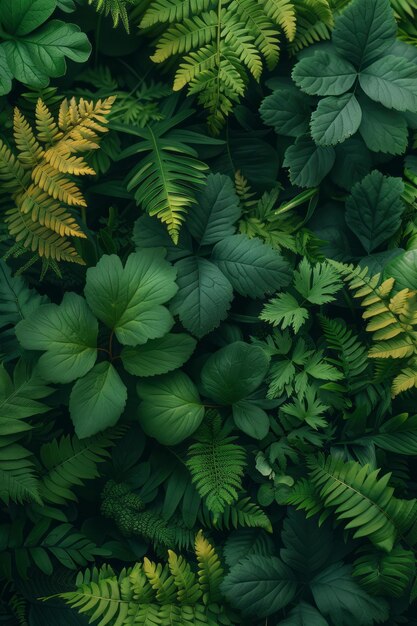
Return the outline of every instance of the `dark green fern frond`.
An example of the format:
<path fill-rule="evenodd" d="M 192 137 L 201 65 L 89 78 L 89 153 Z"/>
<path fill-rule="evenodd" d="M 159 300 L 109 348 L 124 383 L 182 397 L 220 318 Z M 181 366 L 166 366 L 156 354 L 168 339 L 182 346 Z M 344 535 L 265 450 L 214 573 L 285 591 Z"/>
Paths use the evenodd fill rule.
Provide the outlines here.
<path fill-rule="evenodd" d="M 388 554 L 378 551 L 366 552 L 355 561 L 354 566 L 353 575 L 357 577 L 360 583 L 367 591 L 373 595 L 384 597 L 388 596 L 395 597 L 401 597 L 409 586 L 415 574 L 416 565 L 414 552 L 397 546 Z"/>
<path fill-rule="evenodd" d="M 94 5 L 97 12 L 102 13 L 106 16 L 110 15 L 112 18 L 114 27 L 118 27 L 119 21 L 121 21 L 127 33 L 129 33 L 129 19 L 127 9 L 128 5 L 132 5 L 136 3 L 136 0 L 88 0 L 89 5 Z"/>
<path fill-rule="evenodd" d="M 205 500 L 207 507 L 214 515 L 214 520 L 223 512 L 226 505 L 230 505 L 237 500 L 238 494 L 241 489 L 241 480 L 246 463 L 246 454 L 243 447 L 234 443 L 236 437 L 227 436 L 221 424 L 221 418 L 217 413 L 211 423 L 204 424 L 199 430 L 195 437 L 199 443 L 192 444 L 189 448 L 187 465 L 191 473 L 192 479 L 199 493 Z"/>

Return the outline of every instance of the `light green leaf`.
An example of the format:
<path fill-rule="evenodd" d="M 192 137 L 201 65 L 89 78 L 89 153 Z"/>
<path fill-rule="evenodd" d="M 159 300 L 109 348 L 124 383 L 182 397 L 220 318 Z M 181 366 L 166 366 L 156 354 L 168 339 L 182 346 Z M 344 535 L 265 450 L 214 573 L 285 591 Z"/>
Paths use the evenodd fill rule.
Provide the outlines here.
<path fill-rule="evenodd" d="M 391 418 L 381 426 L 378 434 L 372 436 L 372 442 L 379 447 L 384 450 L 407 456 L 413 456 L 417 455 L 417 415 L 409 416 L 404 413 Z"/>
<path fill-rule="evenodd" d="M 5 41 L 2 45 L 6 54 L 8 65 L 14 77 L 24 84 L 39 88 L 46 87 L 49 83 L 50 77 L 58 77 L 64 75 L 66 71 L 66 64 L 65 57 L 80 63 L 85 62 L 89 57 L 91 50 L 91 46 L 85 34 L 81 32 L 77 25 L 64 23 L 58 20 L 52 20 L 32 33 L 22 37 Z"/>
<path fill-rule="evenodd" d="M 286 151 L 283 166 L 289 168 L 290 179 L 292 184 L 302 187 L 310 187 L 318 185 L 329 172 L 334 164 L 335 158 L 335 150 L 331 147 L 325 147 L 317 146 L 312 140 L 307 137 L 301 137 L 296 140 L 295 144 L 289 147 Z"/>
<path fill-rule="evenodd" d="M 216 244 L 212 253 L 212 259 L 231 283 L 234 289 L 243 296 L 249 296 L 253 298 L 258 298 L 288 284 L 291 276 L 288 264 L 278 252 L 257 238 L 250 239 L 245 235 L 233 235 L 224 239 Z"/>
<path fill-rule="evenodd" d="M 273 127 L 276 133 L 282 135 L 292 137 L 297 137 L 306 133 L 309 129 L 310 111 L 310 105 L 309 100 L 305 95 L 292 90 L 282 90 L 275 91 L 264 99 L 259 110 L 264 123 Z"/>
<path fill-rule="evenodd" d="M 180 367 L 189 359 L 195 348 L 196 344 L 196 340 L 184 333 L 170 333 L 161 338 L 150 340 L 145 344 L 137 347 L 124 347 L 121 353 L 121 359 L 126 370 L 131 374 L 138 376 L 145 377 L 164 374 Z"/>
<path fill-rule="evenodd" d="M 85 295 L 91 309 L 100 320 L 113 330 L 120 343 L 132 346 L 143 344 L 149 339 L 161 337 L 169 331 L 173 324 L 173 320 L 167 308 L 161 305 L 168 301 L 176 292 L 178 288 L 175 282 L 176 270 L 164 259 L 165 253 L 162 249 L 149 249 L 129 255 L 124 268 L 119 257 L 115 255 L 103 255 L 96 267 L 88 268 L 87 273 Z"/>
<path fill-rule="evenodd" d="M 327 620 L 322 616 L 318 610 L 311 605 L 305 602 L 301 602 L 292 609 L 287 617 L 279 622 L 279 626 L 329 626 Z"/>
<path fill-rule="evenodd" d="M 278 558 L 270 556 L 250 555 L 240 561 L 232 567 L 222 584 L 222 590 L 226 598 L 232 606 L 237 608 L 247 615 L 254 615 L 258 619 L 272 614 L 287 606 L 294 598 L 297 586 L 291 570 Z"/>
<path fill-rule="evenodd" d="M 198 193 L 196 199 L 196 204 L 190 212 L 187 221 L 187 226 L 192 235 L 199 241 L 200 245 L 207 245 L 215 243 L 226 237 L 235 233 L 236 229 L 235 222 L 239 219 L 241 212 L 239 204 L 239 200 L 236 194 L 234 186 L 230 178 L 220 174 L 211 174 L 208 178 L 203 191 Z"/>
<path fill-rule="evenodd" d="M 341 15 L 337 18 L 333 32 L 332 39 L 338 53 L 360 68 L 372 62 L 383 55 L 385 50 L 394 42 L 397 31 L 397 26 L 389 0 L 354 0 L 347 7 Z"/>
<path fill-rule="evenodd" d="M 300 263 L 297 270 L 294 271 L 294 287 L 303 298 L 314 304 L 320 305 L 335 301 L 334 295 L 342 288 L 342 282 L 339 274 L 328 262 L 316 263 L 313 267 L 305 256 Z"/>
<path fill-rule="evenodd" d="M 351 194 L 347 200 L 345 218 L 349 227 L 359 239 L 368 254 L 378 247 L 396 232 L 401 223 L 401 217 L 406 207 L 400 198 L 404 188 L 404 184 L 400 178 L 385 176 L 376 169 L 352 188 Z"/>
<path fill-rule="evenodd" d="M 365 97 L 361 97 L 359 102 L 362 110 L 362 118 L 359 131 L 368 148 L 373 151 L 396 155 L 405 153 L 408 141 L 408 133 L 407 124 L 404 116 L 395 111 L 385 109 L 382 105 L 372 101 Z"/>
<path fill-rule="evenodd" d="M 359 81 L 362 88 L 368 97 L 375 101 L 380 103 L 389 109 L 395 109 L 399 111 L 404 111 L 417 112 L 417 65 L 403 58 L 390 55 L 388 55 L 376 61 L 361 72 L 359 76 Z"/>
<path fill-rule="evenodd" d="M 407 288 L 417 291 L 417 250 L 413 249 L 400 254 L 393 259 L 385 266 L 383 274 L 385 279 L 391 277 L 395 279 L 395 290 L 398 291 Z"/>
<path fill-rule="evenodd" d="M 202 393 L 216 402 L 223 404 L 232 404 L 246 397 L 256 390 L 262 382 L 267 372 L 269 364 L 269 358 L 264 350 L 257 346 L 238 341 L 222 348 L 210 356 L 205 363 L 201 371 Z"/>
<path fill-rule="evenodd" d="M 57 4 L 56 0 L 2 0 L 1 5 L 1 17 L 2 25 L 9 34 L 13 34 L 17 37 L 26 35 L 40 26 L 51 16 L 55 9 Z"/>
<path fill-rule="evenodd" d="M 316 575 L 310 586 L 315 601 L 319 611 L 333 622 L 341 626 L 351 626 L 355 623 L 364 626 L 372 625 L 374 621 L 382 622 L 388 619 L 388 605 L 383 599 L 370 596 L 353 580 L 351 573 L 351 566 L 339 563 L 332 565 Z"/>
<path fill-rule="evenodd" d="M 146 434 L 153 437 L 163 445 L 176 445 L 188 437 L 198 428 L 204 417 L 204 407 L 201 402 L 196 386 L 185 373 L 178 371 L 156 378 L 149 382 L 140 382 L 137 387 L 138 394 L 142 401 L 139 406 L 139 421 Z"/>
<path fill-rule="evenodd" d="M 226 316 L 233 297 L 233 288 L 229 281 L 215 264 L 201 257 L 193 256 L 177 262 L 175 266 L 178 273 L 177 283 L 179 288 L 177 294 L 171 302 L 171 310 L 174 315 L 178 314 L 181 321 L 185 328 L 198 337 L 201 337 L 217 327 Z"/>
<path fill-rule="evenodd" d="M 357 72 L 354 66 L 346 60 L 333 54 L 329 54 L 325 52 L 318 51 L 313 54 L 302 59 L 295 65 L 292 73 L 292 77 L 296 84 L 306 93 L 310 95 L 331 96 L 335 96 L 343 94 L 351 88 L 355 81 L 357 76 Z"/>
<path fill-rule="evenodd" d="M 9 67 L 4 47 L 0 43 L 0 95 L 4 95 L 10 92 L 12 85 L 12 80 L 13 76 Z"/>
<path fill-rule="evenodd" d="M 239 402 L 233 404 L 232 410 L 234 422 L 237 428 L 252 438 L 260 440 L 267 436 L 270 424 L 268 415 L 263 409 L 248 401 L 244 400 L 240 400 Z"/>
<path fill-rule="evenodd" d="M 127 390 L 119 375 L 113 365 L 107 361 L 98 364 L 85 376 L 76 382 L 71 392 L 69 404 L 70 414 L 77 436 L 81 439 L 91 436 L 116 424 L 122 414 L 127 398 Z"/>
<path fill-rule="evenodd" d="M 61 305 L 47 304 L 40 307 L 27 318 L 18 323 L 16 327 L 16 336 L 23 347 L 29 350 L 40 350 L 45 351 L 39 360 L 38 365 L 39 373 L 47 380 L 53 382 L 68 383 L 86 374 L 93 366 L 97 357 L 97 346 L 98 324 L 87 305 L 84 299 L 75 293 L 67 292 L 64 296 Z"/>
<path fill-rule="evenodd" d="M 309 316 L 308 310 L 300 305 L 295 297 L 288 293 L 280 293 L 268 303 L 264 307 L 260 315 L 260 319 L 268 322 L 275 326 L 279 326 L 284 329 L 291 325 L 296 333 L 298 332 Z"/>
<path fill-rule="evenodd" d="M 358 101 L 353 93 L 349 93 L 338 97 L 328 97 L 321 100 L 311 118 L 311 133 L 314 140 L 319 146 L 328 146 L 335 145 L 344 141 L 355 133 L 358 129 L 361 122 L 362 114 Z"/>

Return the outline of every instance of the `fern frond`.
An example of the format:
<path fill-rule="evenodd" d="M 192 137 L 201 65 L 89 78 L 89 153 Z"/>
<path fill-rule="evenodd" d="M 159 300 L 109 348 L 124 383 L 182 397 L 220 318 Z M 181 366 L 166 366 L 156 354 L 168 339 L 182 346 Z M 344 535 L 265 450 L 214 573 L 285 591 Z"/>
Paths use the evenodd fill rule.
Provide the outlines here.
<path fill-rule="evenodd" d="M 74 262 L 80 264 L 85 264 L 69 241 L 55 232 L 38 223 L 32 221 L 31 217 L 24 214 L 17 209 L 7 210 L 5 221 L 7 223 L 10 234 L 27 249 L 37 253 L 41 257 L 58 261 L 62 261 Z"/>
<path fill-rule="evenodd" d="M 69 435 L 62 436 L 59 440 L 55 439 L 43 445 L 40 450 L 40 459 L 42 466 L 42 471 L 40 479 L 40 492 L 43 500 L 56 504 L 65 504 L 66 500 L 77 501 L 77 497 L 73 492 L 72 488 L 76 486 L 83 486 L 86 480 L 91 480 L 98 477 L 97 465 L 110 457 L 108 450 L 115 442 L 121 431 L 115 430 L 107 433 L 101 433 L 89 438 L 80 440 L 74 435 L 71 439 Z"/>
<path fill-rule="evenodd" d="M 196 539 L 196 552 L 200 569 L 197 577 L 184 557 L 179 556 L 172 551 L 168 550 L 168 564 L 154 563 L 145 557 L 142 565 L 138 563 L 131 568 L 125 569 L 117 576 L 109 566 L 104 565 L 100 570 L 93 569 L 77 576 L 77 590 L 57 595 L 71 607 L 90 617 L 90 623 L 97 622 L 102 626 L 111 623 L 115 626 L 152 625 L 171 626 L 213 626 L 218 623 L 230 624 L 227 614 L 227 610 L 222 604 L 222 597 L 220 593 L 220 584 L 223 578 L 223 572 L 218 565 L 218 558 L 211 546 L 199 532 Z M 213 596 L 209 590 L 214 590 Z"/>
<path fill-rule="evenodd" d="M 58 172 L 52 165 L 47 164 L 43 164 L 35 167 L 32 172 L 32 179 L 35 184 L 53 198 L 72 206 L 86 206 L 86 201 L 75 183 L 66 178 Z"/>
<path fill-rule="evenodd" d="M 50 196 L 37 186 L 32 184 L 22 196 L 18 196 L 17 201 L 18 207 L 23 214 L 29 214 L 33 222 L 38 223 L 55 232 L 61 236 L 69 236 L 85 238 L 86 236 L 73 216 L 58 202 L 51 200 Z"/>
<path fill-rule="evenodd" d="M 102 13 L 106 16 L 111 15 L 113 21 L 113 25 L 116 29 L 120 20 L 128 34 L 130 32 L 129 25 L 129 19 L 127 10 L 128 4 L 133 4 L 136 0 L 88 0 L 89 5 L 94 4 L 97 12 Z"/>
<path fill-rule="evenodd" d="M 371 552 L 367 552 L 358 558 L 354 563 L 353 576 L 358 577 L 360 584 L 367 591 L 373 595 L 384 597 L 388 596 L 395 597 L 401 597 L 409 586 L 415 574 L 415 555 L 411 550 L 407 550 L 397 545 L 389 554 L 375 551 Z"/>
<path fill-rule="evenodd" d="M 294 4 L 293 0 L 260 0 L 262 6 L 266 14 L 277 24 L 282 28 L 288 40 L 291 41 L 294 39 L 296 32 L 296 16 Z"/>
<path fill-rule="evenodd" d="M 367 268 L 362 268 L 331 261 L 332 265 L 338 270 L 354 293 L 354 298 L 361 298 L 361 305 L 364 309 L 363 318 L 368 320 L 366 330 L 372 333 L 374 343 L 368 352 L 369 357 L 376 359 L 402 359 L 406 360 L 401 372 L 394 380 L 392 387 L 393 397 L 417 384 L 417 334 L 416 330 L 417 322 L 417 293 L 407 288 L 395 292 L 395 281 L 392 277 L 381 282 L 380 274 L 369 276 Z"/>
<path fill-rule="evenodd" d="M 230 505 L 238 499 L 238 494 L 241 489 L 241 481 L 246 463 L 246 456 L 244 448 L 234 443 L 235 437 L 226 436 L 221 424 L 221 419 L 219 415 L 215 415 L 212 422 L 202 426 L 196 436 L 198 442 L 189 446 L 187 466 L 191 473 L 192 479 L 201 497 L 205 499 L 207 507 L 214 515 L 214 519 L 224 511 L 226 505 Z"/>
<path fill-rule="evenodd" d="M 37 101 L 35 113 L 36 117 L 36 121 L 37 137 L 38 141 L 47 145 L 52 145 L 61 139 L 63 135 L 59 130 L 57 125 L 47 105 L 39 98 Z"/>
<path fill-rule="evenodd" d="M 326 457 L 321 454 L 316 458 L 311 456 L 307 462 L 309 469 L 309 478 L 321 501 L 324 508 L 330 509 L 335 517 L 344 524 L 347 530 L 354 529 L 354 538 L 366 537 L 376 546 L 383 550 L 390 552 L 398 539 L 415 523 L 416 505 L 416 500 L 401 500 L 394 497 L 394 489 L 389 486 L 390 474 L 379 477 L 380 470 L 371 470 L 368 465 L 362 466 L 358 463 L 353 461 L 345 463 L 341 458 L 332 456 Z M 308 501 L 299 503 L 298 508 L 310 507 Z"/>
<path fill-rule="evenodd" d="M 36 139 L 32 129 L 27 121 L 17 107 L 14 109 L 14 138 L 16 147 L 19 151 L 18 158 L 26 170 L 32 168 L 42 159 L 44 152 L 39 143 Z"/>
<path fill-rule="evenodd" d="M 368 360 L 367 349 L 347 326 L 345 322 L 341 320 L 332 320 L 320 315 L 319 320 L 329 349 L 336 353 L 335 357 L 330 361 L 343 371 L 345 377 L 350 384 L 354 383 L 367 368 L 369 363 Z"/>
<path fill-rule="evenodd" d="M 225 506 L 223 513 L 215 519 L 213 514 L 205 507 L 202 507 L 199 512 L 199 519 L 207 528 L 226 529 L 245 527 L 262 528 L 269 532 L 273 532 L 271 522 L 263 510 L 257 505 L 251 501 L 250 497 L 246 497 L 239 500 L 234 504 Z"/>
<path fill-rule="evenodd" d="M 11 194 L 14 194 L 20 192 L 25 189 L 25 183 L 27 179 L 25 175 L 25 171 L 22 165 L 9 148 L 0 140 L 0 182 L 1 180 L 3 190 Z"/>

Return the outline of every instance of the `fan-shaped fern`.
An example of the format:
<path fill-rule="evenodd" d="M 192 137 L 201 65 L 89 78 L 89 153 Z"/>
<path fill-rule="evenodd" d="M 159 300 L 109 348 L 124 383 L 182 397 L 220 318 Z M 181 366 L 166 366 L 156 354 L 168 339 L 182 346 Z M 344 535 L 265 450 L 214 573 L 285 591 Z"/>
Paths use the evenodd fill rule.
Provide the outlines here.
<path fill-rule="evenodd" d="M 196 536 L 195 547 L 199 570 L 195 573 L 192 565 L 172 551 L 168 551 L 168 560 L 166 564 L 154 563 L 147 558 L 130 568 L 124 570 L 117 576 L 110 566 L 105 565 L 99 570 L 95 568 L 77 576 L 77 591 L 58 594 L 67 604 L 90 617 L 90 623 L 98 622 L 99 626 L 110 624 L 114 626 L 130 626 L 142 624 L 159 624 L 163 626 L 200 626 L 204 624 L 215 626 L 220 623 L 226 625 L 231 623 L 227 616 L 227 610 L 221 603 L 220 584 L 223 578 L 223 573 L 218 556 L 200 531 Z"/>
<path fill-rule="evenodd" d="M 188 451 L 189 459 L 187 463 L 197 490 L 204 499 L 209 510 L 214 514 L 214 518 L 223 512 L 226 505 L 230 505 L 238 499 L 238 493 L 241 489 L 241 479 L 244 470 L 246 454 L 244 448 L 234 443 L 236 437 L 230 437 L 222 427 L 220 415 L 215 414 L 211 422 L 203 424 L 195 435 L 198 442 L 191 445 Z"/>
<path fill-rule="evenodd" d="M 128 33 L 129 33 L 129 19 L 127 9 L 128 5 L 135 4 L 136 0 L 88 0 L 88 3 L 95 6 L 97 12 L 102 13 L 106 16 L 111 15 L 113 21 L 114 27 L 117 27 L 120 20 Z"/>
<path fill-rule="evenodd" d="M 398 539 L 411 529 L 416 524 L 417 508 L 415 500 L 401 500 L 394 497 L 394 490 L 389 485 L 390 474 L 379 477 L 380 470 L 371 470 L 368 465 L 363 466 L 353 461 L 345 463 L 342 458 L 331 456 L 326 458 L 321 453 L 317 458 L 313 457 L 308 459 L 310 490 L 305 490 L 305 481 L 301 482 L 301 491 L 296 488 L 288 498 L 288 503 L 307 510 L 312 514 L 316 513 L 320 507 L 331 511 L 336 518 L 344 523 L 346 529 L 354 529 L 354 538 L 367 537 L 375 546 L 390 552 Z"/>
<path fill-rule="evenodd" d="M 365 329 L 372 333 L 374 343 L 369 352 L 369 357 L 377 359 L 403 359 L 402 371 L 395 376 L 392 385 L 392 393 L 393 397 L 406 390 L 417 386 L 417 334 L 415 328 L 417 324 L 417 292 L 405 288 L 395 293 L 395 280 L 391 278 L 386 279 L 380 285 L 380 274 L 369 276 L 368 269 L 346 265 L 332 261 L 333 265 L 340 271 L 354 293 L 354 297 L 362 299 L 361 306 L 365 308 L 362 318 L 369 320 Z"/>
<path fill-rule="evenodd" d="M 99 100 L 95 103 L 82 100 L 63 100 L 60 106 L 58 120 L 54 120 L 47 106 L 39 99 L 36 108 L 36 132 L 16 107 L 14 116 L 14 135 L 16 155 L 0 140 L 0 178 L 6 191 L 11 195 L 12 206 L 6 213 L 6 221 L 10 235 L 15 239 L 16 243 L 46 259 L 61 260 L 84 263 L 67 237 L 85 238 L 86 236 L 69 207 L 85 207 L 86 203 L 78 187 L 68 176 L 90 175 L 95 173 L 83 158 L 75 155 L 98 148 L 99 133 L 106 132 L 106 116 L 110 111 L 114 98 L 110 97 L 103 101 Z"/>
<path fill-rule="evenodd" d="M 327 0 L 301 0 L 297 3 L 291 0 L 229 0 L 176 2 L 172 0 L 153 0 L 142 17 L 141 28 L 148 28 L 167 24 L 166 29 L 158 39 L 155 52 L 151 58 L 155 63 L 160 63 L 173 56 L 182 58 L 174 79 L 174 90 L 179 90 L 188 85 L 189 93 L 198 95 L 199 102 L 209 110 L 209 123 L 212 130 L 218 132 L 236 102 L 243 96 L 249 76 L 259 81 L 264 62 L 270 70 L 278 63 L 281 31 L 290 42 L 296 38 L 297 11 L 300 10 L 303 22 L 325 20 L 329 27 L 332 23 L 332 14 Z"/>

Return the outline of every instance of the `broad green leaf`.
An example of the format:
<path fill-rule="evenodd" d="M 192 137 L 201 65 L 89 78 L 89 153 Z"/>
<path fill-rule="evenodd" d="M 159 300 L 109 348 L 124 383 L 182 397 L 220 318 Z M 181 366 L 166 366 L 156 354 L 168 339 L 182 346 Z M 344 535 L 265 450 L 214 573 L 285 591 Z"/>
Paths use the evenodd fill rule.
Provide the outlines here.
<path fill-rule="evenodd" d="M 196 343 L 195 339 L 184 333 L 169 333 L 163 337 L 151 340 L 143 345 L 135 347 L 124 347 L 121 353 L 121 359 L 126 370 L 131 374 L 138 376 L 145 377 L 164 374 L 180 367 L 189 359 L 195 349 Z"/>
<path fill-rule="evenodd" d="M 389 0 L 353 0 L 336 20 L 332 36 L 332 40 L 338 53 L 347 59 L 360 69 L 382 56 L 387 48 L 394 42 L 397 31 L 397 26 Z"/>
<path fill-rule="evenodd" d="M 310 604 L 305 602 L 301 602 L 292 609 L 287 617 L 279 622 L 279 626 L 329 626 L 327 620 L 321 615 L 319 611 Z"/>
<path fill-rule="evenodd" d="M 140 382 L 137 387 L 138 394 L 142 401 L 139 406 L 138 414 L 140 423 L 146 434 L 156 439 L 163 445 L 176 445 L 188 437 L 198 428 L 204 417 L 204 407 L 201 402 L 196 386 L 185 373 L 178 371 L 155 379 L 148 382 Z"/>
<path fill-rule="evenodd" d="M 292 137 L 297 137 L 304 134 L 309 131 L 310 109 L 310 104 L 309 100 L 305 95 L 292 90 L 282 90 L 275 91 L 264 99 L 259 110 L 262 118 L 265 124 L 272 126 L 277 134 Z"/>
<path fill-rule="evenodd" d="M 13 76 L 9 67 L 4 47 L 0 43 L 0 96 L 9 93 L 12 87 L 12 80 Z"/>
<path fill-rule="evenodd" d="M 241 400 L 233 404 L 232 410 L 234 422 L 237 428 L 252 438 L 260 440 L 267 436 L 270 424 L 268 415 L 263 409 L 246 400 Z"/>
<path fill-rule="evenodd" d="M 401 223 L 401 217 L 404 211 L 405 207 L 401 197 L 404 188 L 404 184 L 400 178 L 386 176 L 375 170 L 354 186 L 350 195 L 346 202 L 346 223 L 359 239 L 368 254 L 377 248 L 397 231 Z"/>
<path fill-rule="evenodd" d="M 39 294 L 34 290 L 29 288 L 24 279 L 20 276 L 12 276 L 11 270 L 3 260 L 0 260 L 0 328 L 9 324 L 14 326 L 21 320 L 27 317 L 40 306 L 48 302 L 48 298 Z"/>
<path fill-rule="evenodd" d="M 404 413 L 391 418 L 380 427 L 378 434 L 372 436 L 372 440 L 379 448 L 402 455 L 411 456 L 417 455 L 417 415 L 409 417 L 407 413 Z"/>
<path fill-rule="evenodd" d="M 361 122 L 362 113 L 358 101 L 353 93 L 349 93 L 338 97 L 328 97 L 321 100 L 316 110 L 311 117 L 311 133 L 314 140 L 319 146 L 332 146 L 344 141 L 355 133 L 358 129 Z"/>
<path fill-rule="evenodd" d="M 132 239 L 136 246 L 138 251 L 149 248 L 164 247 L 167 252 L 167 260 L 172 261 L 188 256 L 192 253 L 193 246 L 191 236 L 186 228 L 182 228 L 179 234 L 179 238 L 177 244 L 175 244 L 169 234 L 165 225 L 160 222 L 157 218 L 144 214 L 135 222 L 134 226 Z"/>
<path fill-rule="evenodd" d="M 171 303 L 171 310 L 174 315 L 178 315 L 185 328 L 198 337 L 203 336 L 218 326 L 223 319 L 225 319 L 233 297 L 233 288 L 229 281 L 215 264 L 201 257 L 193 256 L 177 262 L 175 266 L 178 273 L 177 283 L 179 288 L 177 293 Z"/>
<path fill-rule="evenodd" d="M 269 358 L 263 349 L 257 346 L 238 341 L 221 348 L 210 356 L 205 363 L 201 371 L 202 393 L 216 402 L 223 404 L 232 404 L 246 397 L 256 390 L 262 382 L 267 372 L 269 364 Z"/>
<path fill-rule="evenodd" d="M 389 109 L 395 109 L 399 111 L 404 111 L 417 112 L 417 65 L 403 58 L 390 55 L 388 55 L 376 61 L 361 72 L 359 76 L 359 81 L 362 88 L 368 97 Z"/>
<path fill-rule="evenodd" d="M 395 290 L 398 291 L 407 288 L 417 291 L 417 250 L 413 249 L 402 253 L 390 261 L 384 268 L 384 278 L 389 278 L 391 277 L 395 279 Z"/>
<path fill-rule="evenodd" d="M 169 331 L 173 324 L 173 320 L 167 308 L 161 305 L 171 299 L 178 289 L 175 282 L 176 270 L 164 259 L 165 253 L 162 249 L 150 249 L 129 255 L 124 268 L 120 258 L 115 255 L 103 255 L 96 266 L 88 269 L 85 290 L 86 299 L 93 313 L 114 332 L 121 344 L 133 346 L 143 344 L 149 339 L 161 337 Z"/>
<path fill-rule="evenodd" d="M 192 209 L 187 220 L 187 226 L 192 235 L 196 238 L 201 246 L 215 243 L 227 236 L 234 234 L 236 230 L 235 223 L 239 218 L 241 214 L 239 203 L 239 199 L 236 194 L 234 186 L 230 178 L 220 174 L 213 174 L 208 177 L 204 190 L 198 193 L 196 199 L 196 204 Z"/>
<path fill-rule="evenodd" d="M 271 536 L 267 534 L 264 530 L 257 528 L 240 528 L 229 533 L 226 539 L 224 549 L 224 556 L 226 563 L 229 567 L 236 565 L 241 559 L 253 554 L 265 556 L 269 556 L 273 550 L 273 542 Z"/>
<path fill-rule="evenodd" d="M 244 615 L 254 615 L 258 619 L 272 614 L 287 606 L 293 599 L 296 593 L 297 585 L 291 570 L 278 558 L 271 556 L 250 555 L 240 561 L 232 567 L 222 584 L 222 590 L 226 598 L 232 606 L 238 608 Z"/>
<path fill-rule="evenodd" d="M 30 86 L 40 88 L 48 86 L 50 77 L 55 78 L 64 75 L 66 71 L 66 64 L 65 57 L 80 63 L 85 62 L 89 57 L 91 50 L 91 46 L 85 34 L 81 32 L 77 25 L 64 23 L 58 20 L 52 20 L 26 36 L 8 40 L 1 44 L 5 52 L 8 65 L 14 77 L 21 82 Z"/>
<path fill-rule="evenodd" d="M 295 144 L 289 147 L 286 151 L 283 166 L 289 168 L 289 175 L 292 184 L 302 187 L 310 187 L 318 185 L 329 172 L 334 164 L 335 158 L 335 150 L 331 147 L 325 147 L 317 146 L 312 140 L 307 137 L 301 137 L 296 140 Z"/>
<path fill-rule="evenodd" d="M 357 72 L 354 66 L 348 61 L 335 55 L 319 51 L 310 56 L 307 56 L 299 61 L 295 66 L 292 73 L 292 77 L 296 84 L 306 93 L 310 95 L 331 96 L 335 96 L 343 94 L 351 88 L 355 81 L 357 76 Z"/>
<path fill-rule="evenodd" d="M 392 110 L 388 110 L 381 105 L 362 96 L 359 100 L 362 112 L 362 118 L 359 131 L 368 148 L 373 151 L 396 155 L 405 153 L 408 141 L 408 132 L 406 119 L 402 114 Z"/>
<path fill-rule="evenodd" d="M 93 366 L 97 357 L 97 347 L 98 324 L 87 305 L 84 299 L 75 293 L 67 292 L 60 305 L 52 304 L 47 304 L 40 307 L 27 318 L 19 322 L 16 327 L 16 336 L 23 347 L 29 350 L 40 350 L 45 351 L 40 358 L 38 364 L 39 373 L 48 381 L 60 383 L 68 383 L 86 374 Z"/>
<path fill-rule="evenodd" d="M 310 585 L 311 591 L 319 611 L 333 622 L 341 626 L 351 626 L 355 624 L 363 626 L 371 626 L 375 621 L 382 622 L 388 618 L 388 604 L 381 598 L 373 597 L 367 594 L 356 582 L 351 576 L 352 566 L 337 563 L 318 573 Z"/>
<path fill-rule="evenodd" d="M 245 235 L 232 235 L 221 240 L 214 246 L 211 258 L 230 282 L 235 290 L 242 295 L 258 298 L 288 284 L 291 276 L 288 264 L 278 252 L 257 238 L 250 239 Z"/>
<path fill-rule="evenodd" d="M 20 37 L 26 35 L 40 26 L 51 16 L 55 9 L 57 4 L 57 0 L 2 0 L 1 5 L 1 19 L 4 29 L 10 34 Z"/>
<path fill-rule="evenodd" d="M 127 398 L 127 390 L 115 368 L 110 362 L 103 362 L 98 364 L 85 376 L 79 379 L 75 384 L 71 392 L 69 404 L 70 414 L 77 436 L 81 439 L 91 436 L 116 424 L 124 409 Z"/>

